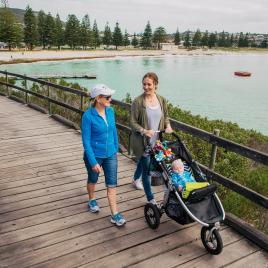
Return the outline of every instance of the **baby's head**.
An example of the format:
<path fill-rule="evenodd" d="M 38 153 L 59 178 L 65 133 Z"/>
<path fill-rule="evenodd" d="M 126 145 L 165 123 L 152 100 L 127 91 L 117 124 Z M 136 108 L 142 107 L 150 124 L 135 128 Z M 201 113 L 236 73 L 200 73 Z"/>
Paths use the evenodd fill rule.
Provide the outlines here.
<path fill-rule="evenodd" d="M 174 160 L 171 165 L 173 171 L 177 172 L 178 173 L 183 173 L 184 169 L 184 165 L 181 159 L 176 159 L 178 160 Z"/>

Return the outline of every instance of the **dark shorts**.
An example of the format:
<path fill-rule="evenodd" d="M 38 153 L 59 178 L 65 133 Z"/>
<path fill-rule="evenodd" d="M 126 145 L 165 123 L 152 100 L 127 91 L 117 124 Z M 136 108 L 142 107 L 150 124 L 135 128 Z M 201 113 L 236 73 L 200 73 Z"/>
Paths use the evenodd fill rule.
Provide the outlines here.
<path fill-rule="evenodd" d="M 112 188 L 117 186 L 117 168 L 118 164 L 117 159 L 117 155 L 115 152 L 115 154 L 109 157 L 105 158 L 95 158 L 98 163 L 102 168 L 104 172 L 105 180 L 106 187 Z M 99 174 L 99 173 L 93 171 L 89 163 L 85 154 L 84 155 L 84 159 L 85 165 L 87 169 L 88 175 L 88 184 L 96 184 L 98 180 Z"/>

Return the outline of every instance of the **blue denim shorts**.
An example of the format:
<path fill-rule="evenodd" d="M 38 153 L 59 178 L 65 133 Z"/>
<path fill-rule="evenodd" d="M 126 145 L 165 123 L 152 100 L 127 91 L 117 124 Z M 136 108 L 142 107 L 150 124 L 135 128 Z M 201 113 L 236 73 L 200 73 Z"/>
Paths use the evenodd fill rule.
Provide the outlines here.
<path fill-rule="evenodd" d="M 106 187 L 111 188 L 113 188 L 117 186 L 117 168 L 118 164 L 117 159 L 117 155 L 115 152 L 115 154 L 109 157 L 105 158 L 95 158 L 98 163 L 102 168 L 104 172 L 105 180 Z M 99 174 L 99 173 L 93 171 L 91 167 L 85 154 L 84 155 L 84 159 L 85 165 L 87 169 L 88 175 L 88 184 L 96 184 L 98 180 Z"/>

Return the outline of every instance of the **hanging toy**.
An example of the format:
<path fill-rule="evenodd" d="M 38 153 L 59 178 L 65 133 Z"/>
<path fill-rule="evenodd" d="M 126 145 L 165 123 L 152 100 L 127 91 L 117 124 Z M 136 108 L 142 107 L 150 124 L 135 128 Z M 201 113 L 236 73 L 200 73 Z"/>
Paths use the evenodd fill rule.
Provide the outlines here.
<path fill-rule="evenodd" d="M 159 151 L 163 150 L 163 146 L 160 140 L 157 140 L 154 147 L 154 150 Z"/>
<path fill-rule="evenodd" d="M 165 155 L 164 155 L 163 151 L 158 152 L 160 153 L 155 154 L 155 157 L 156 161 L 160 162 L 161 161 L 165 159 Z"/>
<path fill-rule="evenodd" d="M 154 147 L 155 153 L 156 151 L 155 157 L 156 161 L 160 162 L 161 161 L 166 160 L 168 161 L 174 158 L 175 156 L 175 155 L 168 146 L 168 145 L 167 141 L 163 141 L 162 144 L 160 140 L 157 140 Z"/>

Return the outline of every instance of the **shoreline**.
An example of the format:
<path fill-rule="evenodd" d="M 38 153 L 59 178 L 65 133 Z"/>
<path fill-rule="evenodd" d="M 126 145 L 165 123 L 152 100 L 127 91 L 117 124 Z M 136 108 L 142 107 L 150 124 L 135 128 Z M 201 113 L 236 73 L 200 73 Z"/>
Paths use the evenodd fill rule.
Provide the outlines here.
<path fill-rule="evenodd" d="M 25 63 L 30 63 L 44 61 L 58 61 L 69 60 L 88 59 L 107 58 L 124 57 L 147 56 L 153 57 L 156 56 L 203 56 L 226 55 L 232 55 L 255 54 L 268 54 L 268 49 L 224 49 L 220 48 L 216 49 L 206 49 L 202 48 L 194 49 L 177 48 L 179 49 L 165 50 L 152 50 L 130 49 L 108 50 L 104 50 L 100 49 L 96 50 L 37 50 L 30 51 L 20 50 L 9 51 L 5 50 L 0 50 L 0 65 L 14 64 Z"/>
<path fill-rule="evenodd" d="M 95 50 L 89 51 L 79 50 L 75 51 L 71 50 L 51 51 L 46 50 L 32 51 L 0 51 L 0 65 L 14 64 L 25 63 L 30 63 L 44 61 L 59 61 L 68 60 L 85 59 L 108 58 L 112 58 L 120 56 L 124 57 L 147 56 L 163 56 L 170 55 L 193 56 L 208 56 L 219 55 L 236 54 L 237 52 L 230 51 L 212 50 L 197 49 L 193 50 L 179 49 L 174 50 Z"/>

